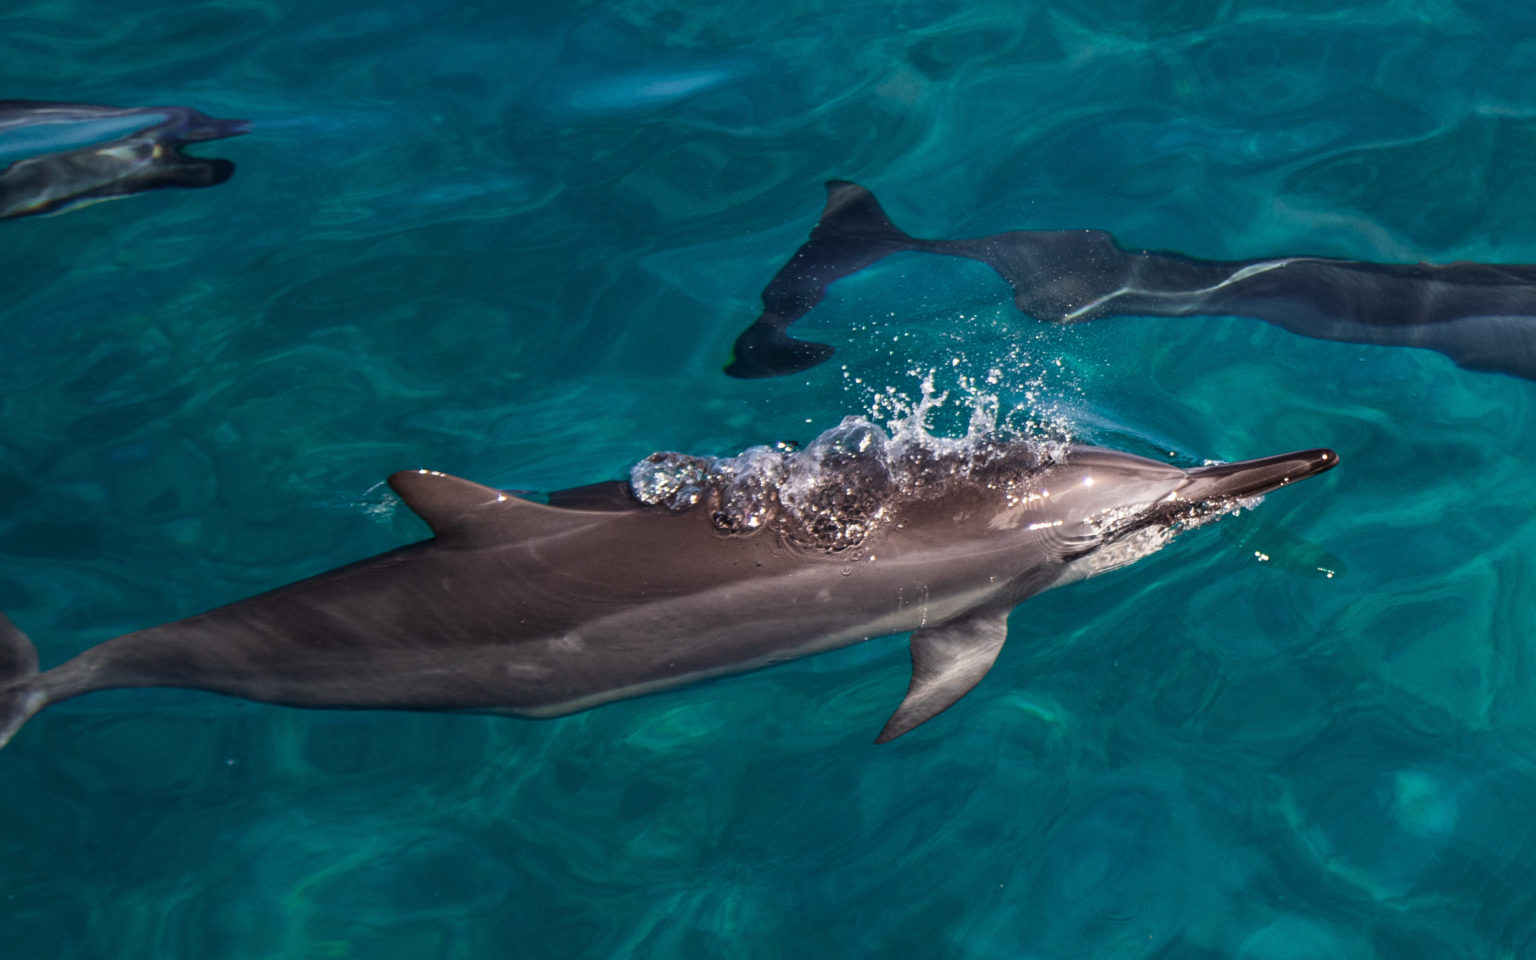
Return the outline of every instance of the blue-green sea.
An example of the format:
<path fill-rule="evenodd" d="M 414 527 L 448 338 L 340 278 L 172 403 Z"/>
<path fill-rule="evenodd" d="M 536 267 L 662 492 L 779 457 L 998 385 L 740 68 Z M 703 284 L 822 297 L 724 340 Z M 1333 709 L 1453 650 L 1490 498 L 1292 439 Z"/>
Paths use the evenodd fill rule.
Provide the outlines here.
<path fill-rule="evenodd" d="M 1327 445 L 1342 464 L 1124 570 L 1031 599 L 1012 615 L 1010 640 L 990 675 L 953 709 L 890 745 L 871 742 L 907 687 L 910 656 L 898 637 L 555 720 L 285 709 L 178 690 L 97 693 L 45 711 L 0 752 L 0 957 L 189 960 L 536 958 L 888 957 L 993 960 L 1512 960 L 1536 955 L 1536 382 L 1460 369 L 1435 352 L 1310 340 L 1252 320 L 1123 318 L 1047 327 L 1017 313 L 1006 285 L 981 263 L 906 253 L 839 284 L 794 332 L 838 347 L 834 361 L 782 380 L 736 381 L 720 372 L 763 287 L 816 222 L 830 177 L 870 186 L 898 224 L 923 237 L 1094 226 L 1125 244 L 1224 260 L 1305 253 L 1375 261 L 1536 261 L 1536 16 L 1521 2 L 1180 0 L 491 3 L 471 0 L 10 0 L 0 8 L 0 97 L 195 109 L 252 122 L 249 135 L 190 148 L 237 164 L 227 184 L 150 193 L 0 225 L 0 608 L 35 640 L 46 667 L 120 633 L 186 616 L 428 535 L 379 485 L 392 471 L 423 466 L 505 488 L 550 490 L 616 477 L 656 449 L 715 456 L 815 434 L 932 379 L 949 397 L 931 428 L 964 432 L 968 396 L 1093 442 L 1197 464 Z"/>

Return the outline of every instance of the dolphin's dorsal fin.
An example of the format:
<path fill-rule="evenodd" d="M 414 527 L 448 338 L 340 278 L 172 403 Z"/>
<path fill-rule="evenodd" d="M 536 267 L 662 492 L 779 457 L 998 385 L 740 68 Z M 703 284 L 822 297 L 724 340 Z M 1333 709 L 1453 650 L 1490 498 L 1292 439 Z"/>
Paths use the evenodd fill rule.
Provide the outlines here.
<path fill-rule="evenodd" d="M 913 671 L 907 695 L 874 742 L 884 743 L 909 731 L 951 706 L 974 687 L 990 669 L 1006 639 L 1008 610 L 975 613 L 939 626 L 914 632 L 910 642 Z"/>
<path fill-rule="evenodd" d="M 397 472 L 388 478 L 388 484 L 431 529 L 438 540 L 453 545 L 469 546 L 488 541 L 504 542 L 543 535 L 568 524 L 569 512 L 511 495 L 505 492 L 440 472 L 417 470 Z"/>

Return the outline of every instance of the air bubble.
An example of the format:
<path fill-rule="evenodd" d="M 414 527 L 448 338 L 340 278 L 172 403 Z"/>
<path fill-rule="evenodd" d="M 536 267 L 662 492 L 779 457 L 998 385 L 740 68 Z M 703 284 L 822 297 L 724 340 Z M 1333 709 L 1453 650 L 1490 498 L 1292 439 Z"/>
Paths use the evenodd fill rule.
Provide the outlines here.
<path fill-rule="evenodd" d="M 676 510 L 695 506 L 703 496 L 714 461 L 710 458 L 693 457 L 677 453 L 666 452 L 653 454 L 631 468 L 630 484 L 635 497 L 643 503 L 663 506 Z"/>
<path fill-rule="evenodd" d="M 793 546 L 849 554 L 850 563 L 864 558 L 863 544 L 886 523 L 896 503 L 940 495 L 955 482 L 981 483 L 1001 491 L 1020 484 L 1058 457 L 1039 441 L 1005 440 L 983 430 L 973 416 L 970 435 L 962 438 L 934 437 L 918 422 L 908 421 L 889 431 L 863 417 L 849 417 L 801 449 L 789 443 L 752 447 L 734 457 L 717 459 L 666 452 L 653 454 L 631 468 L 630 485 L 637 500 L 679 512 L 695 508 L 708 509 L 711 526 L 723 536 L 749 536 L 768 529 Z"/>

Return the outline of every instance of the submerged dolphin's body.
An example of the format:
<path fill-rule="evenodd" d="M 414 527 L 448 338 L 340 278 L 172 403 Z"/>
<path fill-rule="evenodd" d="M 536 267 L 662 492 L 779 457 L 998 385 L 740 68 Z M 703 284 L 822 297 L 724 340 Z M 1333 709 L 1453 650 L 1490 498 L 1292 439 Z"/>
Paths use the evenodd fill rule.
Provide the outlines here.
<path fill-rule="evenodd" d="M 536 717 L 551 716 L 900 632 L 912 631 L 912 687 L 879 739 L 896 737 L 954 703 L 985 675 L 1002 645 L 1011 607 L 1041 590 L 1129 563 L 1159 548 L 1179 530 L 1229 511 L 1242 501 L 1331 467 L 1337 458 L 1326 449 L 1188 470 L 1105 449 L 1072 446 L 1053 460 L 1026 442 L 973 444 L 962 450 L 889 442 L 879 427 L 851 419 L 800 452 L 754 449 L 729 461 L 658 455 L 637 466 L 631 482 L 565 491 L 544 504 L 425 470 L 394 475 L 390 485 L 434 529 L 434 538 L 184 620 L 120 636 L 40 674 L 31 642 L 0 616 L 0 745 L 42 707 L 94 690 L 130 687 L 184 687 L 299 707 L 496 711 Z"/>
<path fill-rule="evenodd" d="M 247 121 L 214 118 L 187 107 L 122 108 L 87 104 L 21 100 L 0 100 L 0 220 L 55 213 L 90 203 L 166 187 L 196 188 L 221 184 L 231 176 L 235 167 L 229 160 L 188 156 L 182 150 L 187 144 L 236 136 L 248 131 Z"/>
<path fill-rule="evenodd" d="M 968 239 L 913 238 L 892 223 L 869 191 L 848 181 L 830 181 L 826 206 L 810 237 L 763 290 L 764 312 L 737 339 L 728 373 L 748 379 L 797 373 L 831 357 L 832 346 L 788 337 L 787 328 L 824 298 L 828 285 L 894 253 L 912 251 L 958 256 L 989 264 L 1012 286 L 1018 309 L 1042 322 L 1069 323 L 1109 316 L 1240 316 L 1262 320 L 1308 337 L 1365 344 L 1429 348 L 1446 355 L 1462 367 L 1536 379 L 1536 265 L 1451 264 L 1385 264 L 1302 256 L 1235 261 L 1200 260 L 1175 253 L 1122 249 L 1110 234 L 1099 230 L 1015 231 Z"/>

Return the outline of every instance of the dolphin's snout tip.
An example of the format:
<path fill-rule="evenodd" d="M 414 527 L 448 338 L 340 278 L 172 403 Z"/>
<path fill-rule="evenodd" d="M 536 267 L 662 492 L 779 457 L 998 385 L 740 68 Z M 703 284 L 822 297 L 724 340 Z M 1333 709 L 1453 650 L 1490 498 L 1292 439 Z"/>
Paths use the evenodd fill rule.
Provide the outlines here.
<path fill-rule="evenodd" d="M 1318 448 L 1292 455 L 1302 461 L 1303 474 L 1293 479 L 1303 479 L 1326 471 L 1337 465 L 1339 461 L 1339 456 L 1334 450 L 1326 448 Z"/>
<path fill-rule="evenodd" d="M 1259 459 L 1199 468 L 1189 471 L 1189 479 L 1177 495 L 1184 499 L 1197 500 L 1218 497 L 1240 498 L 1258 496 L 1329 470 L 1339 462 L 1339 455 L 1334 451 L 1324 447 Z"/>

